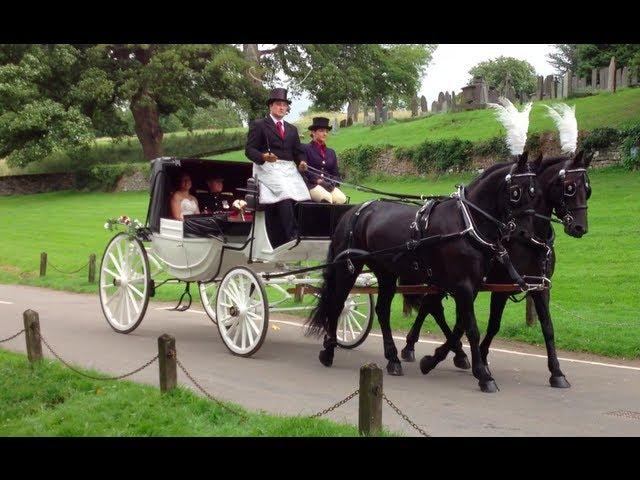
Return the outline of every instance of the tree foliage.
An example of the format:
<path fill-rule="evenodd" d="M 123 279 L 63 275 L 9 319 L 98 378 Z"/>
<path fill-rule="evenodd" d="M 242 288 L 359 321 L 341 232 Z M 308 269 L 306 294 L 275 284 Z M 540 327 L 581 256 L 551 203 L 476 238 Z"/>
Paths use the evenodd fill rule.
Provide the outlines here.
<path fill-rule="evenodd" d="M 561 74 L 569 70 L 581 76 L 589 76 L 592 70 L 605 67 L 609 65 L 611 57 L 615 56 L 617 65 L 637 68 L 640 64 L 640 44 L 554 44 L 555 52 L 548 55 L 548 60 L 556 69 Z"/>
<path fill-rule="evenodd" d="M 555 51 L 547 55 L 547 60 L 555 69 L 557 73 L 561 75 L 567 72 L 567 71 L 576 72 L 578 67 L 578 61 L 577 44 L 554 44 Z"/>
<path fill-rule="evenodd" d="M 482 76 L 490 87 L 498 88 L 503 84 L 508 73 L 511 77 L 511 82 L 516 92 L 522 92 L 531 93 L 535 90 L 536 84 L 536 73 L 534 68 L 529 62 L 511 57 L 500 56 L 498 58 L 482 62 L 470 69 L 469 73 L 471 77 Z"/>

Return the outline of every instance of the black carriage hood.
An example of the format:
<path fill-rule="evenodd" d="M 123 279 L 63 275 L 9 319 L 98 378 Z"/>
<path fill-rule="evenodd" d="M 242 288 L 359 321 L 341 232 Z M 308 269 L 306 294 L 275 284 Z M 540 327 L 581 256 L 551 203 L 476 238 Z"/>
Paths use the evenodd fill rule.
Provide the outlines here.
<path fill-rule="evenodd" d="M 225 191 L 233 191 L 246 186 L 246 180 L 252 176 L 252 163 L 246 160 L 238 161 L 216 160 L 218 159 L 206 160 L 190 158 L 160 157 L 151 161 L 150 190 L 150 196 L 146 224 L 154 233 L 159 231 L 161 218 L 171 218 L 169 203 L 170 196 L 173 192 L 174 180 L 180 172 L 185 171 L 191 175 L 194 188 L 206 188 L 206 178 L 210 175 L 220 176 L 224 179 Z"/>

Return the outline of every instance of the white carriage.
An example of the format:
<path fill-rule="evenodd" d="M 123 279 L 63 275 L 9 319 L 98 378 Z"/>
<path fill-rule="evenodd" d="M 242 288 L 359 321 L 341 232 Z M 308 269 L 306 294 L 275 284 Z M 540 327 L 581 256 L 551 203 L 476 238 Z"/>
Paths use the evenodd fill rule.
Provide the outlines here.
<path fill-rule="evenodd" d="M 282 306 L 292 299 L 296 288 L 311 287 L 321 282 L 320 272 L 304 274 L 287 274 L 287 270 L 300 269 L 302 264 L 325 262 L 331 236 L 340 216 L 351 206 L 299 202 L 296 207 L 299 235 L 298 239 L 272 248 L 263 210 L 257 201 L 260 192 L 252 178 L 252 163 L 212 160 L 163 158 L 152 161 L 151 192 L 145 228 L 136 229 L 135 234 L 119 233 L 110 240 L 103 255 L 100 271 L 100 303 L 107 322 L 117 333 L 131 333 L 142 321 L 149 301 L 158 286 L 157 275 L 165 271 L 173 281 L 186 282 L 186 294 L 191 283 L 197 283 L 204 310 L 217 327 L 221 338 L 231 352 L 240 356 L 250 356 L 260 348 L 269 330 L 269 313 L 304 311 L 313 307 L 302 305 Z M 169 200 L 173 181 L 184 171 L 190 174 L 195 188 L 202 186 L 207 175 L 213 173 L 225 179 L 225 189 L 233 192 L 236 198 L 243 197 L 247 202 L 246 215 L 202 215 L 186 216 L 184 222 L 170 219 Z M 338 326 L 339 346 L 353 349 L 365 340 L 371 328 L 374 314 L 374 301 L 372 293 L 353 293 L 345 304 Z M 376 281 L 374 275 L 362 274 L 356 285 L 368 286 Z M 265 274 L 285 274 L 276 278 L 265 279 Z M 277 300 L 270 301 L 268 295 L 279 296 Z"/>

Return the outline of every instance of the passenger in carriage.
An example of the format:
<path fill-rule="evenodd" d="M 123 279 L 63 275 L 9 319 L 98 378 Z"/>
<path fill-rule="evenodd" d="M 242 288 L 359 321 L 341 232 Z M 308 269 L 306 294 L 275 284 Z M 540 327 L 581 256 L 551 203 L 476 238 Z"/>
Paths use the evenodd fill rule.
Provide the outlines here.
<path fill-rule="evenodd" d="M 314 117 L 312 125 L 308 127 L 311 132 L 312 140 L 309 144 L 304 145 L 307 165 L 311 168 L 304 172 L 305 181 L 309 189 L 312 200 L 316 202 L 326 202 L 334 204 L 344 204 L 347 200 L 345 195 L 336 185 L 335 180 L 340 180 L 338 168 L 338 161 L 336 153 L 333 149 L 327 147 L 326 142 L 329 132 L 332 128 L 329 124 L 329 119 L 324 117 Z"/>
<path fill-rule="evenodd" d="M 206 182 L 208 190 L 197 190 L 196 195 L 198 199 L 201 210 L 205 213 L 215 214 L 216 213 L 231 213 L 234 196 L 232 192 L 224 192 L 224 179 L 218 175 L 214 175 L 207 178 Z"/>
<path fill-rule="evenodd" d="M 191 215 L 200 213 L 197 200 L 195 196 L 191 195 L 190 190 L 192 186 L 192 181 L 190 176 L 187 172 L 182 172 L 177 179 L 175 190 L 171 197 L 170 202 L 171 215 L 176 220 L 184 221 L 184 215 Z"/>

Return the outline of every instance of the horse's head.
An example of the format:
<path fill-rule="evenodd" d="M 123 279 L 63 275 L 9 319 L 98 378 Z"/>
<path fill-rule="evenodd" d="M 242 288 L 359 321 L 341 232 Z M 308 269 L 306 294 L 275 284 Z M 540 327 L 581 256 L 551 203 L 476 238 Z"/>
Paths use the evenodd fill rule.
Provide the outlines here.
<path fill-rule="evenodd" d="M 591 195 L 591 184 L 587 172 L 592 157 L 585 155 L 583 151 L 579 152 L 563 161 L 556 163 L 547 169 L 541 178 L 546 200 L 563 223 L 565 232 L 569 235 L 579 238 L 586 234 L 588 230 L 587 207 L 587 202 Z"/>

